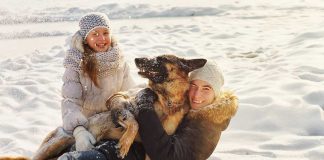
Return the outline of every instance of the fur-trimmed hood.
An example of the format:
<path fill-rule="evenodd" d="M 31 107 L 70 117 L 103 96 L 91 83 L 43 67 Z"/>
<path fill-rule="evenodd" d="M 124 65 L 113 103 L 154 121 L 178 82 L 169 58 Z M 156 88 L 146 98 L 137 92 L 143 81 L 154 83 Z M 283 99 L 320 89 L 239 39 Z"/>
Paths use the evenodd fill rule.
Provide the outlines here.
<path fill-rule="evenodd" d="M 188 118 L 191 119 L 203 120 L 207 120 L 217 124 L 223 123 L 225 120 L 229 119 L 234 116 L 238 108 L 238 99 L 233 93 L 229 91 L 224 91 L 226 92 L 221 92 L 220 96 L 216 98 L 214 102 L 210 105 L 197 110 L 190 110 L 188 114 Z"/>

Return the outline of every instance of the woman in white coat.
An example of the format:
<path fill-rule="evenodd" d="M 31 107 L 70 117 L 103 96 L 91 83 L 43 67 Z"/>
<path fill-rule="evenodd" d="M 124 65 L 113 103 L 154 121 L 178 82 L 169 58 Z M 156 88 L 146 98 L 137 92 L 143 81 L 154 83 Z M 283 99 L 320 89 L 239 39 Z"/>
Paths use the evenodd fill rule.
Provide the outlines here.
<path fill-rule="evenodd" d="M 62 103 L 62 108 L 63 130 L 60 126 L 56 131 L 49 134 L 35 155 L 34 159 L 43 158 L 44 152 L 47 152 L 46 143 L 59 134 L 61 136 L 73 134 L 75 141 L 76 151 L 83 151 L 91 149 L 96 142 L 95 138 L 87 131 L 88 123 L 88 118 L 94 115 L 108 110 L 105 104 L 106 100 L 113 94 L 120 91 L 124 91 L 134 87 L 135 84 L 130 75 L 130 70 L 128 65 L 125 61 L 120 49 L 116 41 L 112 36 L 109 20 L 106 14 L 97 12 L 87 14 L 80 19 L 79 24 L 79 29 L 72 38 L 71 43 L 71 48 L 68 50 L 64 60 L 65 71 L 63 77 L 63 81 L 62 94 L 63 98 Z"/>

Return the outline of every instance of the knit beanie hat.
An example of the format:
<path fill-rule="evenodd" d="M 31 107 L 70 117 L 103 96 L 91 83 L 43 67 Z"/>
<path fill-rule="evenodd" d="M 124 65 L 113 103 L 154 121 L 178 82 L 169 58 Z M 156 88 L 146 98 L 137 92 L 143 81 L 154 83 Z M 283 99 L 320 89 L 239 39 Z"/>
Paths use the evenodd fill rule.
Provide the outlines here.
<path fill-rule="evenodd" d="M 202 80 L 209 83 L 212 87 L 214 91 L 216 96 L 220 95 L 221 89 L 221 88 L 224 84 L 224 78 L 222 72 L 215 61 L 209 60 L 208 60 L 206 64 L 201 68 L 198 69 L 191 72 L 189 78 L 190 81 L 195 80 Z"/>
<path fill-rule="evenodd" d="M 108 29 L 109 30 L 110 28 L 110 24 L 108 16 L 106 14 L 98 12 L 94 12 L 87 14 L 82 17 L 79 22 L 79 26 L 80 28 L 79 32 L 83 39 L 84 40 L 85 40 L 90 31 L 98 27 L 104 27 Z"/>

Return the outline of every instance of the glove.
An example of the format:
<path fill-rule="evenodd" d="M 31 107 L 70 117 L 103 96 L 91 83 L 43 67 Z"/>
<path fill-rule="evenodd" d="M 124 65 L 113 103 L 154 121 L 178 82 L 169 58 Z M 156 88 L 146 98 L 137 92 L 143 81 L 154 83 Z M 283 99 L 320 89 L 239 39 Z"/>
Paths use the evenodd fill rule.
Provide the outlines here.
<path fill-rule="evenodd" d="M 74 137 L 76 142 L 76 150 L 79 151 L 84 151 L 89 150 L 95 146 L 92 145 L 96 143 L 96 141 L 93 135 L 82 126 L 79 126 L 74 129 L 73 134 Z"/>
<path fill-rule="evenodd" d="M 149 88 L 144 88 L 146 89 L 143 89 L 136 94 L 135 101 L 136 104 L 140 110 L 145 109 L 152 109 L 153 111 L 153 107 L 154 103 L 157 99 L 158 98 L 155 92 Z"/>

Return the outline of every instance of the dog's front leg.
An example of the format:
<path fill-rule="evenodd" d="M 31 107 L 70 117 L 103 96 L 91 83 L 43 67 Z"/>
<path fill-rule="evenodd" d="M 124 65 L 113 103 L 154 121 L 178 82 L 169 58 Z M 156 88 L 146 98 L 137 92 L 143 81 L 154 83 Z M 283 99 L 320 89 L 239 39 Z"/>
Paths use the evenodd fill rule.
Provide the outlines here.
<path fill-rule="evenodd" d="M 122 136 L 119 141 L 118 145 L 117 146 L 119 149 L 119 154 L 121 158 L 124 158 L 127 154 L 131 146 L 135 139 L 138 132 L 138 124 L 134 116 L 129 110 L 123 109 L 117 108 L 119 109 L 114 108 L 116 109 L 112 109 L 113 121 L 117 122 L 120 125 L 125 129 Z"/>

